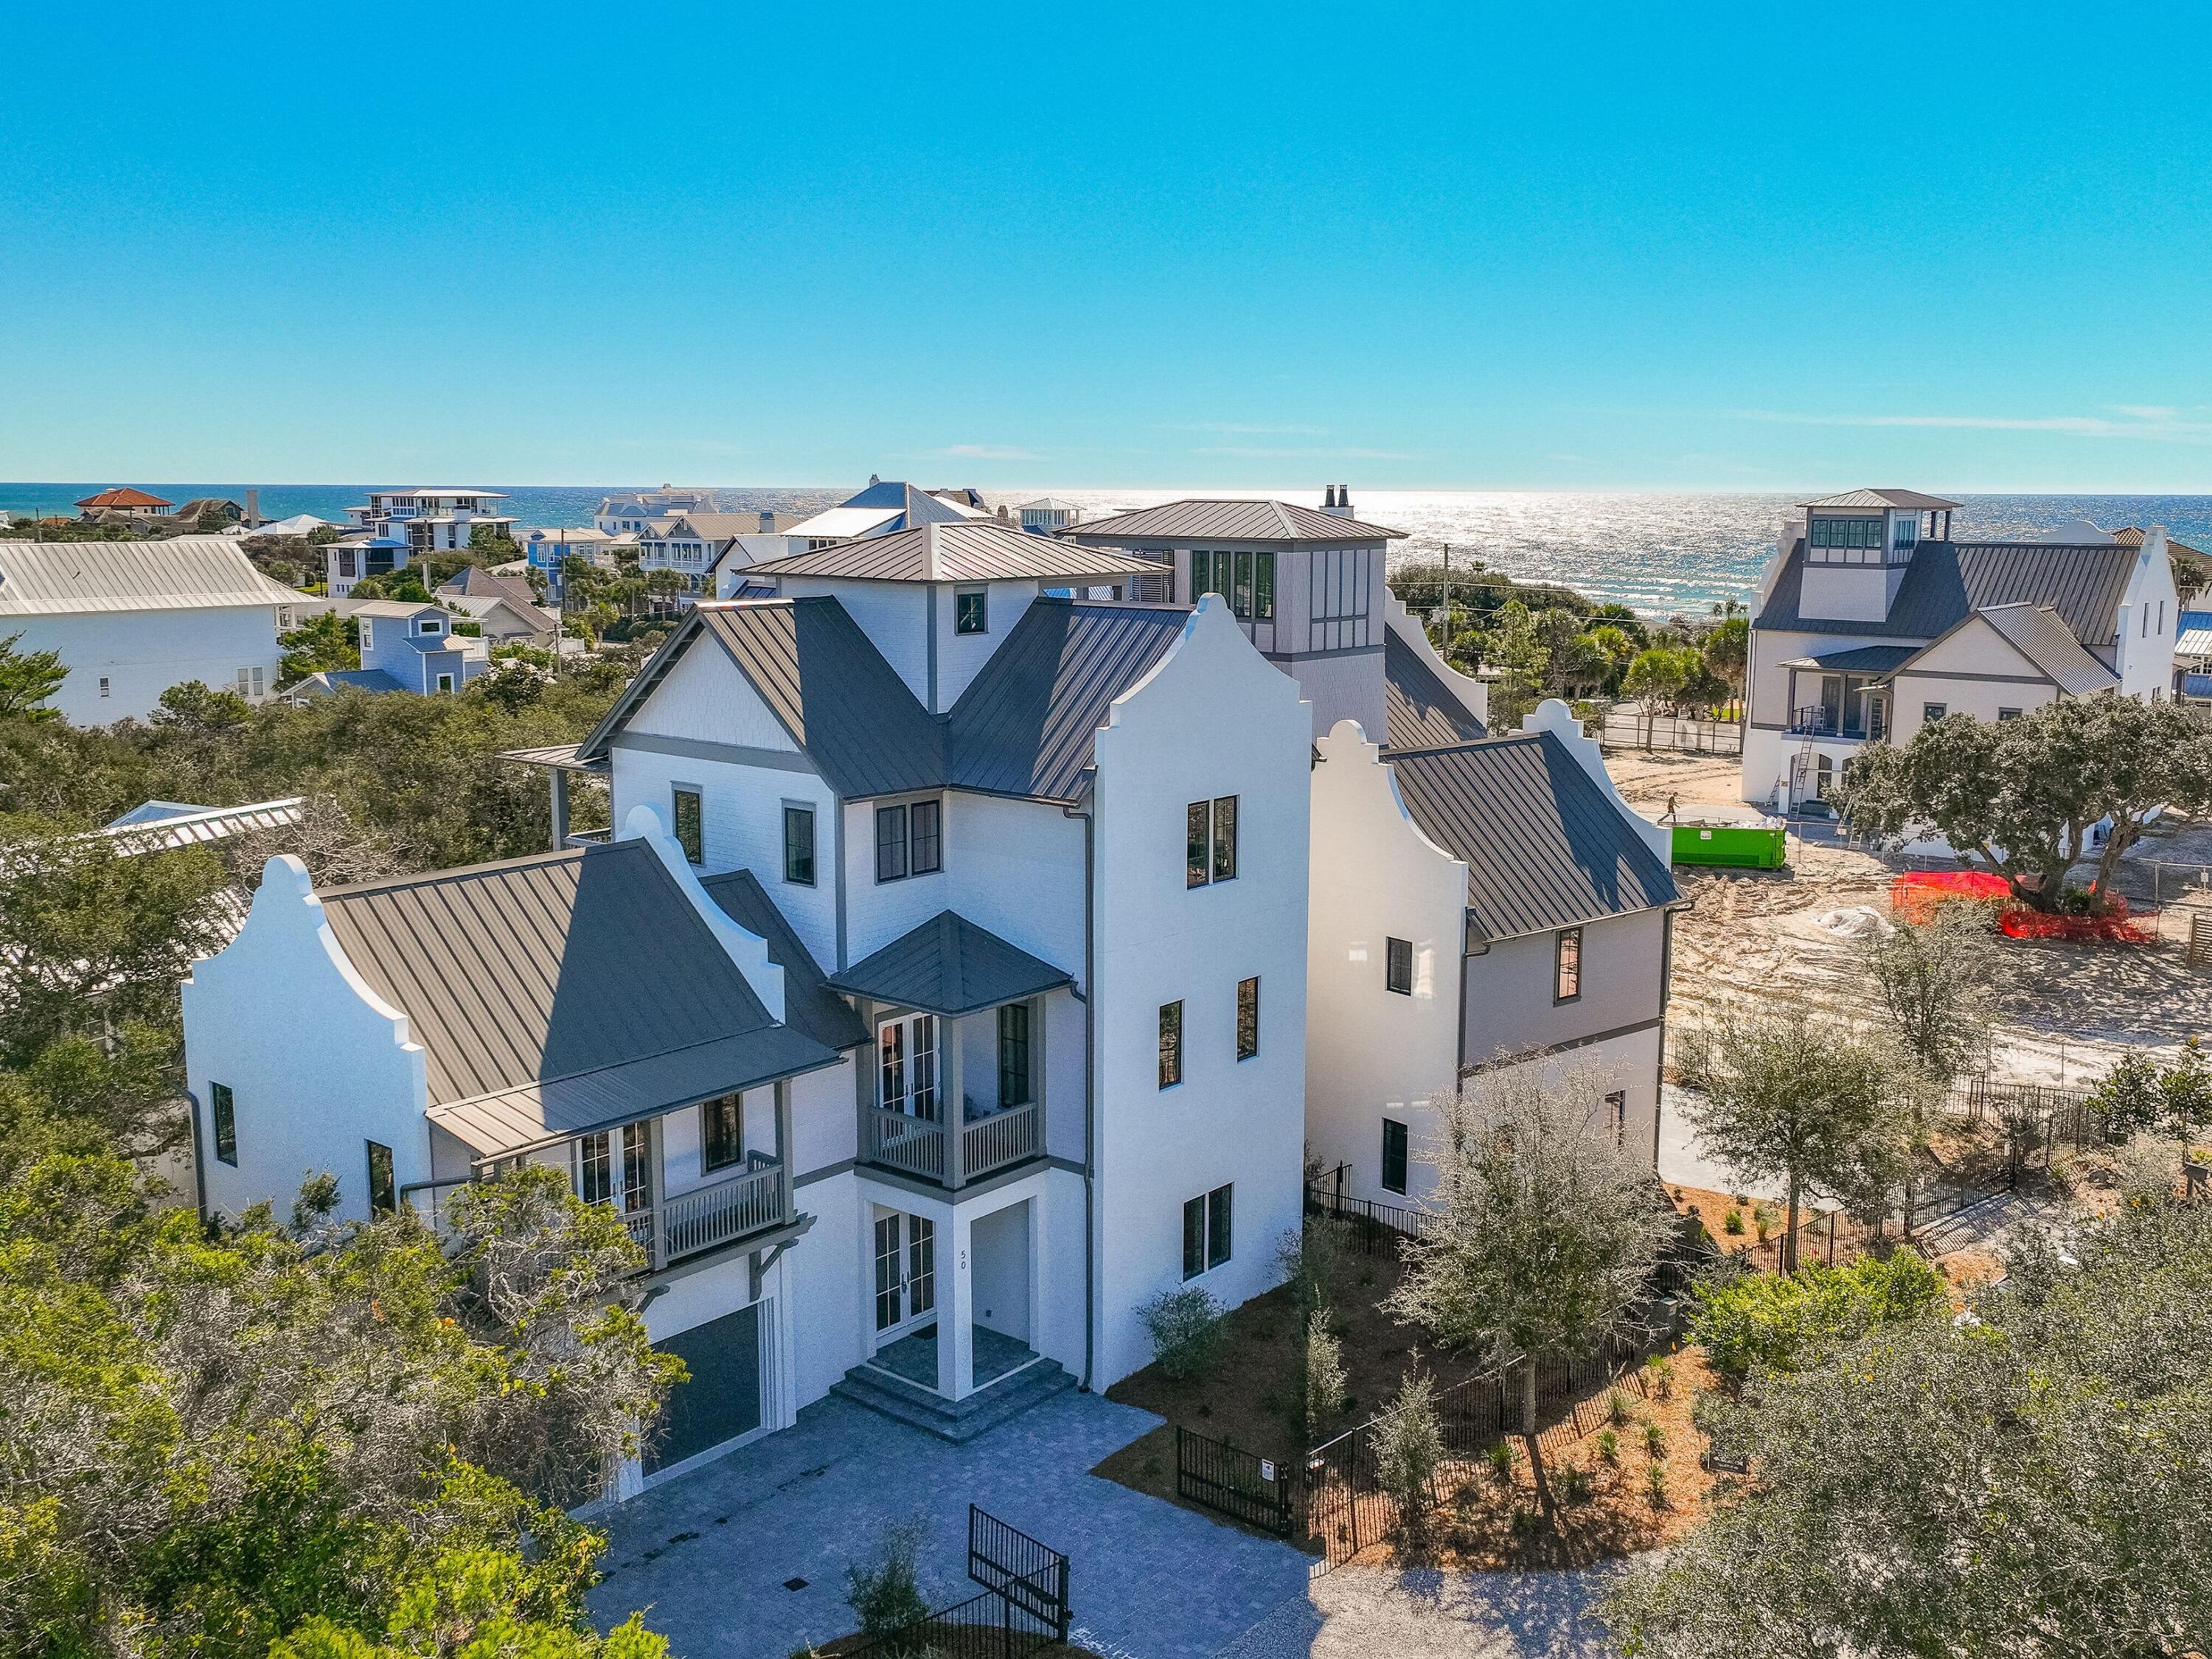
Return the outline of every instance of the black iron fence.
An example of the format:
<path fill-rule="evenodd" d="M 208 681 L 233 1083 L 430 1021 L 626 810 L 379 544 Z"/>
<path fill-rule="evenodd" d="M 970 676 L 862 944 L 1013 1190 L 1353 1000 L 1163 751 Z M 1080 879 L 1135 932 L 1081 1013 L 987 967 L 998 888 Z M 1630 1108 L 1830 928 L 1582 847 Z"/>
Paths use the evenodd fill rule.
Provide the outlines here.
<path fill-rule="evenodd" d="M 1433 1218 L 1424 1211 L 1350 1197 L 1344 1190 L 1349 1167 L 1342 1164 L 1319 1181 L 1307 1183 L 1304 1210 L 1309 1216 L 1326 1217 L 1346 1224 L 1345 1236 L 1349 1245 L 1364 1254 L 1395 1260 L 1402 1240 L 1424 1237 Z"/>
<path fill-rule="evenodd" d="M 969 1510 L 967 1569 L 969 1578 L 984 1587 L 982 1593 L 958 1603 L 927 1613 L 890 1632 L 840 1650 L 840 1659 L 1017 1659 L 1067 1640 L 1070 1626 L 1068 1558 L 971 1504 Z"/>
<path fill-rule="evenodd" d="M 1605 709 L 1595 720 L 1596 732 L 1603 746 L 1616 749 L 1658 749 L 1722 756 L 1741 755 L 1743 727 L 1738 721 L 1662 714 L 1647 717 L 1637 708 L 1615 705 Z"/>

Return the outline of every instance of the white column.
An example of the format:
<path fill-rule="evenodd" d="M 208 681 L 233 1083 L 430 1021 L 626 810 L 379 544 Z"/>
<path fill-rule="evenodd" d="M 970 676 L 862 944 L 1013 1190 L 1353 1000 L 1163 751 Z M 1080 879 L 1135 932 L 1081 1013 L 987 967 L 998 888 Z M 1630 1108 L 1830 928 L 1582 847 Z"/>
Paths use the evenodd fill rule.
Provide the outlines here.
<path fill-rule="evenodd" d="M 938 1268 L 938 1389 L 948 1397 L 957 1401 L 973 1391 L 973 1298 L 969 1218 L 956 1209 L 941 1229 Z"/>
<path fill-rule="evenodd" d="M 957 1191 L 964 1184 L 964 1100 L 961 1035 L 957 1023 L 948 1016 L 937 1017 L 940 1119 L 945 1131 L 945 1181 L 947 1187 Z"/>

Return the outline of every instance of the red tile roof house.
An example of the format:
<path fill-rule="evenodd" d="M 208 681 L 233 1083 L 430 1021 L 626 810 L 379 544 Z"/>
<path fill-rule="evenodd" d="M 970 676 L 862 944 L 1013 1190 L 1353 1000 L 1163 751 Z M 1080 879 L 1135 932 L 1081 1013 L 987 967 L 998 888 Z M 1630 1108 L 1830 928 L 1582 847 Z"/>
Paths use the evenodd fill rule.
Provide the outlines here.
<path fill-rule="evenodd" d="M 146 492 L 126 487 L 115 487 L 76 502 L 83 518 L 91 519 L 105 514 L 115 513 L 135 518 L 150 518 L 167 514 L 174 504 Z"/>

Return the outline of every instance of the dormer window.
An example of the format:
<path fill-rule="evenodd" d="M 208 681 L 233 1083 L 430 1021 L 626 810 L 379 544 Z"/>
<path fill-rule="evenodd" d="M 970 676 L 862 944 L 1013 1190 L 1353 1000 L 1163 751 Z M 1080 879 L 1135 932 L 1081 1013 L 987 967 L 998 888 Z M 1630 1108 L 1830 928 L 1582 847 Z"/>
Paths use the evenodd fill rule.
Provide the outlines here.
<path fill-rule="evenodd" d="M 424 617 L 418 621 L 418 632 L 424 635 L 434 636 L 441 635 L 443 631 L 442 619 L 430 617 Z"/>

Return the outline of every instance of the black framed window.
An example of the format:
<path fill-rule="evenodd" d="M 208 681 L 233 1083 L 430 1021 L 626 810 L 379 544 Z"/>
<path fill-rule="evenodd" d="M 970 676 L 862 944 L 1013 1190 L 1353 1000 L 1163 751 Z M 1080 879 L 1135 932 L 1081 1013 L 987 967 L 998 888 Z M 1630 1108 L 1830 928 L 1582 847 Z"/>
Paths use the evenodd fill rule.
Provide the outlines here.
<path fill-rule="evenodd" d="M 967 592 L 955 591 L 955 630 L 957 635 L 981 635 L 988 632 L 988 590 L 979 589 Z"/>
<path fill-rule="evenodd" d="M 742 1162 L 744 1158 L 742 1096 L 733 1093 L 703 1103 L 701 1107 L 702 1173 L 720 1170 Z"/>
<path fill-rule="evenodd" d="M 998 1011 L 999 1098 L 1002 1108 L 1028 1104 L 1032 1097 L 1031 1062 L 1031 1006 L 1024 1002 L 1002 1006 Z"/>
<path fill-rule="evenodd" d="M 374 1217 L 395 1212 L 398 1207 L 392 1149 L 387 1146 L 368 1139 L 365 1144 L 369 1208 Z"/>
<path fill-rule="evenodd" d="M 1408 1167 L 1408 1127 L 1404 1122 L 1386 1118 L 1382 1122 L 1381 1186 L 1386 1190 L 1399 1194 L 1407 1194 Z"/>
<path fill-rule="evenodd" d="M 1625 1090 L 1608 1092 L 1605 1098 L 1608 1121 L 1613 1131 L 1617 1148 L 1626 1148 L 1627 1097 Z"/>
<path fill-rule="evenodd" d="M 908 807 L 901 805 L 879 806 L 876 811 L 876 879 L 879 883 L 902 878 L 908 875 Z"/>
<path fill-rule="evenodd" d="M 1187 889 L 1234 879 L 1237 874 L 1239 798 L 1232 795 L 1191 803 L 1187 806 Z"/>
<path fill-rule="evenodd" d="M 935 872 L 942 869 L 941 803 L 934 799 L 915 802 L 909 811 L 911 872 L 916 875 Z"/>
<path fill-rule="evenodd" d="M 1182 1211 L 1182 1279 L 1188 1280 L 1232 1259 L 1233 1184 L 1224 1185 L 1187 1201 Z"/>
<path fill-rule="evenodd" d="M 1237 989 L 1237 1057 L 1239 1061 L 1258 1055 L 1259 1048 L 1259 1010 L 1260 981 L 1257 975 L 1240 980 Z"/>
<path fill-rule="evenodd" d="M 210 1083 L 210 1097 L 215 1155 L 220 1162 L 235 1167 L 238 1164 L 234 1093 L 230 1086 L 221 1083 Z"/>
<path fill-rule="evenodd" d="M 2022 710 L 2018 708 L 2000 708 L 1996 713 L 1996 720 L 2001 722 L 2021 719 Z"/>
<path fill-rule="evenodd" d="M 1231 599 L 1233 613 L 1241 619 L 1249 619 L 1253 614 L 1254 556 L 1249 550 L 1237 552 L 1234 557 L 1233 590 Z"/>
<path fill-rule="evenodd" d="M 1411 941 L 1389 937 L 1386 940 L 1386 989 L 1390 993 L 1410 996 L 1413 992 L 1413 948 Z"/>
<path fill-rule="evenodd" d="M 1200 550 L 1192 552 L 1189 601 L 1194 606 L 1206 592 L 1221 591 L 1212 562 L 1213 556 L 1206 550 Z"/>
<path fill-rule="evenodd" d="M 1274 600 L 1275 554 L 1263 550 L 1255 556 L 1253 618 L 1259 621 L 1272 621 L 1274 615 Z"/>
<path fill-rule="evenodd" d="M 1179 1000 L 1160 1006 L 1158 1015 L 1158 1087 L 1164 1089 L 1179 1085 L 1182 1079 L 1182 1027 L 1183 1003 Z"/>
<path fill-rule="evenodd" d="M 1555 1002 L 1563 1003 L 1577 1000 L 1581 993 L 1580 979 L 1583 931 L 1579 927 L 1559 930 L 1555 941 Z"/>
<path fill-rule="evenodd" d="M 815 884 L 816 830 L 814 809 L 806 806 L 786 805 L 782 810 L 784 879 L 788 883 L 810 885 Z"/>
<path fill-rule="evenodd" d="M 1923 703 L 1923 723 L 1933 723 L 1944 718 L 1948 711 L 1947 704 L 1940 702 Z"/>
<path fill-rule="evenodd" d="M 695 787 L 672 786 L 672 813 L 675 836 L 688 860 L 695 864 L 703 863 L 703 808 L 701 791 Z"/>

